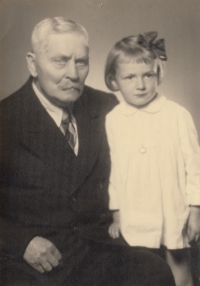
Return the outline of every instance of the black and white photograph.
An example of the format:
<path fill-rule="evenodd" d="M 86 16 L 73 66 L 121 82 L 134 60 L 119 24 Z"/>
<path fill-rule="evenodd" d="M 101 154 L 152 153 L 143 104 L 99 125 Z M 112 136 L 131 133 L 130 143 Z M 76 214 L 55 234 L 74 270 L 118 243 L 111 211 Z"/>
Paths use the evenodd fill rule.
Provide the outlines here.
<path fill-rule="evenodd" d="M 0 222 L 0 285 L 5 286 L 200 286 L 200 46 L 200 0 L 0 0 Z"/>

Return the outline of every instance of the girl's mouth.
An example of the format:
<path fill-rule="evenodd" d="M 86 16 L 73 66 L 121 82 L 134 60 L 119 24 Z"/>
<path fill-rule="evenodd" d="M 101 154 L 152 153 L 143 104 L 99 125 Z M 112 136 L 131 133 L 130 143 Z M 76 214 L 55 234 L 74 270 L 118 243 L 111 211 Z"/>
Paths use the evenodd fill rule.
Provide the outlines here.
<path fill-rule="evenodd" d="M 147 95 L 146 93 L 144 94 L 145 93 L 141 94 L 135 94 L 135 96 L 139 97 L 143 97 Z"/>

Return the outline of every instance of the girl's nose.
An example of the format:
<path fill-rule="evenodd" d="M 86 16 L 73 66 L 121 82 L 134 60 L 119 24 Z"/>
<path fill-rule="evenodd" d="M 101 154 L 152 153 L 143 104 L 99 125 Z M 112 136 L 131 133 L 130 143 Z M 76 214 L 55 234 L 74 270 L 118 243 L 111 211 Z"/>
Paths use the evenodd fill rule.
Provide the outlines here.
<path fill-rule="evenodd" d="M 136 87 L 138 90 L 144 90 L 145 88 L 145 83 L 143 78 L 142 77 L 138 77 L 140 78 L 137 78 Z"/>

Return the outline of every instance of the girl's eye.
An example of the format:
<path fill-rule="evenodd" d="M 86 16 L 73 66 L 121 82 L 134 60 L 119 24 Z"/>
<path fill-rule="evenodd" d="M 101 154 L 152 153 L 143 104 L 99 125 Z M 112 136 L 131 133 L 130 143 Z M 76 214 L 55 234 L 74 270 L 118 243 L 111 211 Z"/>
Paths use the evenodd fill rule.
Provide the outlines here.
<path fill-rule="evenodd" d="M 150 78 L 154 77 L 156 75 L 154 74 L 153 74 L 149 73 L 151 74 L 146 74 L 145 77 Z"/>
<path fill-rule="evenodd" d="M 127 76 L 126 79 L 129 80 L 133 79 L 135 77 L 131 75 L 129 76 Z"/>

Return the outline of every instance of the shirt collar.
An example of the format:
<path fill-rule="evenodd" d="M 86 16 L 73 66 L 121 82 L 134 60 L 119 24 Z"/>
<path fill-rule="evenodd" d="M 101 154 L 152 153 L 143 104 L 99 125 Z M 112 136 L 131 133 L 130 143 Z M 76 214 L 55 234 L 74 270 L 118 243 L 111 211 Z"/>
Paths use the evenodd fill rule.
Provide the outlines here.
<path fill-rule="evenodd" d="M 131 105 L 126 103 L 126 101 L 123 101 L 122 104 L 122 112 L 126 115 L 128 116 L 133 114 L 137 112 L 138 111 L 140 111 L 148 113 L 156 113 L 161 110 L 164 105 L 166 101 L 166 97 L 162 95 L 158 94 L 157 95 L 153 101 L 149 104 L 141 108 L 137 108 Z"/>
<path fill-rule="evenodd" d="M 33 89 L 36 95 L 40 101 L 41 103 L 52 118 L 55 122 L 58 127 L 60 127 L 63 115 L 63 109 L 59 107 L 54 105 L 47 99 L 44 96 L 38 89 L 34 81 L 33 80 L 32 85 Z"/>

